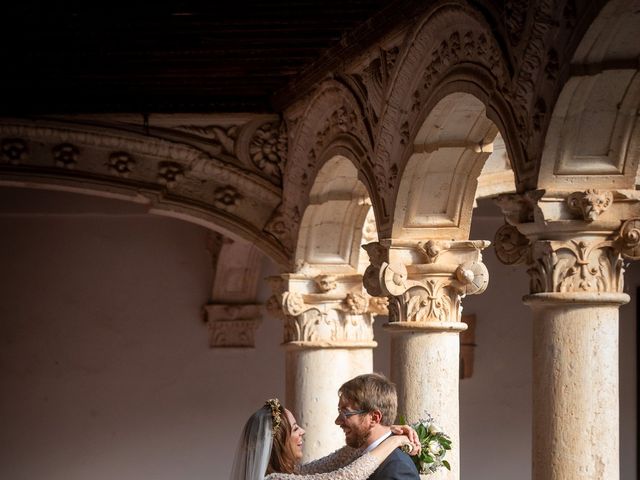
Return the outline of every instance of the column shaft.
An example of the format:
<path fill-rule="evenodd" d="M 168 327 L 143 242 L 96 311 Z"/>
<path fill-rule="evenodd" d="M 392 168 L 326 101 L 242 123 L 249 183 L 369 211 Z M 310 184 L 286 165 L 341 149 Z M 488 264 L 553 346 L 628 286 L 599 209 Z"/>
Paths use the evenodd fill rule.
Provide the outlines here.
<path fill-rule="evenodd" d="M 533 480 L 619 479 L 619 447 L 618 364 L 618 308 L 629 300 L 626 294 L 605 294 L 547 293 L 524 297 L 534 312 L 533 337 Z"/>
<path fill-rule="evenodd" d="M 372 348 L 350 349 L 328 348 L 289 348 L 286 353 L 286 407 L 292 411 L 300 424 L 306 429 L 303 463 L 319 458 L 343 446 L 344 442 L 344 434 L 334 422 L 337 414 L 338 398 L 338 389 L 343 383 L 357 375 L 372 372 L 373 364 Z"/>
<path fill-rule="evenodd" d="M 453 331 L 423 331 L 399 332 L 391 330 L 391 379 L 396 383 L 398 392 L 398 412 L 408 418 L 418 420 L 430 414 L 450 437 L 452 441 L 452 450 L 447 453 L 446 458 L 450 463 L 452 471 L 441 470 L 429 476 L 430 479 L 458 479 L 460 470 L 459 406 L 459 330 Z"/>

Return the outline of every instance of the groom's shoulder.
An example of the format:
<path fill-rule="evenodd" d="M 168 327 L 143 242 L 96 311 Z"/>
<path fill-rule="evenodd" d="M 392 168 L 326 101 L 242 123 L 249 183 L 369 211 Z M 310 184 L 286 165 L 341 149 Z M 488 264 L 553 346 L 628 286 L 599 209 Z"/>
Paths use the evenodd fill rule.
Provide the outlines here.
<path fill-rule="evenodd" d="M 369 478 L 369 480 L 419 480 L 419 474 L 410 456 L 398 449 L 397 449 L 387 457 L 387 458 Z"/>

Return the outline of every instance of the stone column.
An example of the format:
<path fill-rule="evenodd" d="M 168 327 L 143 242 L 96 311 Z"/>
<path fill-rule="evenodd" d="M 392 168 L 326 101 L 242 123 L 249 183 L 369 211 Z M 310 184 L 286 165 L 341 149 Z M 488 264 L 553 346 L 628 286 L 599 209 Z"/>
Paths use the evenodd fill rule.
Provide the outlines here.
<path fill-rule="evenodd" d="M 284 344 L 286 351 L 286 406 L 294 412 L 300 425 L 307 430 L 303 461 L 316 459 L 344 445 L 344 433 L 333 423 L 337 414 L 338 388 L 347 380 L 357 375 L 373 371 L 373 348 L 377 345 L 373 338 L 373 328 L 374 314 L 387 314 L 386 299 L 371 298 L 363 289 L 361 275 L 326 275 L 311 273 L 284 274 L 271 279 L 274 294 L 269 302 L 269 310 L 279 315 L 284 321 Z"/>
<path fill-rule="evenodd" d="M 409 422 L 415 422 L 430 413 L 452 439 L 453 448 L 445 457 L 451 465 L 451 471 L 441 470 L 430 478 L 452 480 L 460 478 L 459 403 L 460 346 L 459 333 L 467 328 L 461 320 L 461 299 L 467 294 L 477 294 L 485 290 L 488 282 L 488 273 L 482 261 L 481 252 L 490 243 L 483 241 L 429 241 L 425 243 L 409 244 L 388 240 L 365 245 L 371 259 L 371 264 L 365 273 L 365 285 L 369 293 L 376 296 L 386 295 L 389 299 L 389 322 L 385 327 L 391 336 L 391 376 L 398 388 L 399 414 L 404 415 Z"/>
<path fill-rule="evenodd" d="M 615 197 L 621 200 L 615 207 L 613 192 L 585 191 L 544 196 L 539 191 L 522 196 L 506 196 L 498 200 L 511 224 L 501 227 L 496 236 L 496 254 L 506 264 L 525 263 L 531 278 L 530 293 L 523 300 L 533 311 L 533 480 L 619 479 L 618 309 L 630 299 L 623 291 L 623 256 L 634 259 L 639 256 L 640 221 L 630 220 L 621 225 L 621 216 L 636 208 L 635 193 L 630 198 L 617 191 Z"/>

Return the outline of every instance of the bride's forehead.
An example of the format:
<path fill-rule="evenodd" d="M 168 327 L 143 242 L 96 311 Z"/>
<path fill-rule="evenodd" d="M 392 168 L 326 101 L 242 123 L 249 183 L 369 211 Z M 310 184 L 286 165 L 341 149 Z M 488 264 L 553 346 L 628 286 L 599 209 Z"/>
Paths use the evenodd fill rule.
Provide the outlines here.
<path fill-rule="evenodd" d="M 291 411 L 290 411 L 287 409 L 285 409 L 285 414 L 291 425 L 297 423 L 295 418 Z"/>

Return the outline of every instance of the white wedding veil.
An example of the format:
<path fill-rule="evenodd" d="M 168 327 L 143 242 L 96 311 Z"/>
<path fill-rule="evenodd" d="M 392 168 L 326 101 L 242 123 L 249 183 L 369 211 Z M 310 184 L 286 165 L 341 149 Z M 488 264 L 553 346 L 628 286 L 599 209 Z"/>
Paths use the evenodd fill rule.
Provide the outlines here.
<path fill-rule="evenodd" d="M 233 480 L 263 480 L 265 476 L 271 453 L 272 439 L 272 429 L 273 421 L 270 407 L 265 405 L 251 416 L 244 427 L 235 456 L 230 479 Z"/>

